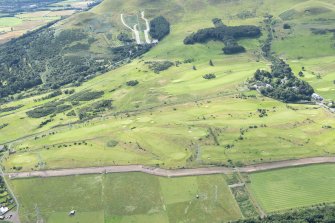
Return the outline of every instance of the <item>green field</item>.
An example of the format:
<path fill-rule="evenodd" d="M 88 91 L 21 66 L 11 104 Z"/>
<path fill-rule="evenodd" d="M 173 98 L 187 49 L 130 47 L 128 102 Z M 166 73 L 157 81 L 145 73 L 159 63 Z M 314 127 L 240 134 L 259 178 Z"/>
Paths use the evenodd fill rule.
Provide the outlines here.
<path fill-rule="evenodd" d="M 260 56 L 260 45 L 265 36 L 252 40 L 243 39 L 239 43 L 247 48 L 247 53 L 235 55 L 222 55 L 223 44 L 218 42 L 210 42 L 206 44 L 184 45 L 183 41 L 186 36 L 199 29 L 212 26 L 211 19 L 217 17 L 222 19 L 224 23 L 231 25 L 262 25 L 263 16 L 269 9 L 276 19 L 274 49 L 280 56 L 286 56 L 296 75 L 305 66 L 303 79 L 307 80 L 320 95 L 328 99 L 335 99 L 334 70 L 334 49 L 328 46 L 333 45 L 330 35 L 316 35 L 311 33 L 310 28 L 329 26 L 328 21 L 322 21 L 335 13 L 331 6 L 323 5 L 330 10 L 325 13 L 315 15 L 296 16 L 289 20 L 283 20 L 279 15 L 292 8 L 298 8 L 299 12 L 315 7 L 316 1 L 284 1 L 278 2 L 271 0 L 260 2 L 245 0 L 243 4 L 210 2 L 204 3 L 198 2 L 158 1 L 159 2 L 107 0 L 91 10 L 95 15 L 93 22 L 109 16 L 116 30 L 127 31 L 120 21 L 120 13 L 136 14 L 140 10 L 144 10 L 148 18 L 154 18 L 160 9 L 165 9 L 161 12 L 172 23 L 171 34 L 139 59 L 86 82 L 77 88 L 69 87 L 79 93 L 85 90 L 105 91 L 102 98 L 87 102 L 82 102 L 72 108 L 77 112 L 99 100 L 106 99 L 113 99 L 113 108 L 99 115 L 95 119 L 77 124 L 68 124 L 78 120 L 78 116 L 68 116 L 64 113 L 57 114 L 51 122 L 39 129 L 40 123 L 50 117 L 36 119 L 27 117 L 26 112 L 37 106 L 56 100 L 67 99 L 65 94 L 52 99 L 35 101 L 46 95 L 35 96 L 9 103 L 3 106 L 25 105 L 14 112 L 1 113 L 1 123 L 9 123 L 7 127 L 0 129 L 0 143 L 8 142 L 31 134 L 37 134 L 14 142 L 11 147 L 18 151 L 4 162 L 7 171 L 14 171 L 12 167 L 20 167 L 24 170 L 48 169 L 121 164 L 136 164 L 159 165 L 165 168 L 189 167 L 212 164 L 246 164 L 303 157 L 328 156 L 335 154 L 333 139 L 335 123 L 334 115 L 316 105 L 289 105 L 264 97 L 257 92 L 248 90 L 244 84 L 258 68 L 268 69 L 270 63 Z M 184 63 L 157 74 L 150 70 L 146 62 L 166 60 L 183 62 L 188 59 L 193 59 L 193 63 Z M 56 28 L 80 28 L 84 19 L 92 19 L 92 14 L 86 12 L 75 15 Z M 104 46 L 100 40 L 93 43 L 90 50 L 104 53 L 108 46 Z M 257 11 L 253 17 L 242 19 L 237 16 L 245 8 Z M 204 80 L 202 75 L 214 72 L 217 78 L 212 80 Z M 136 87 L 127 87 L 125 82 L 136 79 L 140 82 Z M 285 22 L 289 23 L 295 28 L 286 32 L 282 27 Z M 259 117 L 258 109 L 266 109 L 269 116 Z M 118 145 L 112 149 L 106 144 L 112 140 L 117 141 Z M 222 14 L 221 8 L 225 8 L 228 14 Z M 209 66 L 209 60 L 214 61 L 214 66 Z M 110 14 L 111 8 L 118 13 Z M 328 125 L 334 128 L 323 128 Z M 211 15 L 206 14 L 210 9 Z"/>
<path fill-rule="evenodd" d="M 58 222 L 67 223 L 75 222 L 118 223 L 135 222 L 139 223 L 160 222 L 218 222 L 241 219 L 241 213 L 222 175 L 176 178 L 161 178 L 140 173 L 93 175 L 40 179 L 42 178 L 16 180 L 10 181 L 21 205 L 20 214 L 22 222 L 33 222 L 37 215 L 48 223 Z M 66 216 L 71 209 L 76 209 L 78 214 L 74 217 Z"/>
<path fill-rule="evenodd" d="M 326 164 L 324 165 L 317 165 L 295 168 L 291 168 L 271 171 L 255 173 L 249 176 L 251 182 L 249 185 L 257 200 L 265 211 L 268 212 L 283 211 L 288 209 L 311 206 L 312 205 L 331 202 L 335 202 L 335 176 L 334 178 L 335 170 L 335 165 L 331 164 Z"/>
<path fill-rule="evenodd" d="M 80 44 L 90 46 L 82 54 L 94 55 L 94 59 L 109 58 L 112 47 L 122 44 L 117 38 L 120 32 L 132 33 L 121 23 L 120 14 L 131 15 L 125 18 L 130 25 L 138 24 L 137 16 L 142 10 L 149 20 L 163 14 L 171 24 L 171 33 L 144 55 L 126 63 L 120 67 L 83 82 L 80 86 L 66 85 L 60 90 L 75 90 L 74 94 L 79 95 L 88 90 L 105 92 L 101 98 L 78 102 L 70 100 L 71 96 L 65 93 L 50 99 L 44 99 L 50 92 L 38 95 L 39 89 L 31 89 L 13 96 L 13 100 L 1 105 L 0 109 L 19 106 L 17 110 L 0 112 L 0 145 L 8 144 L 15 154 L 7 155 L 1 164 L 7 172 L 113 165 L 140 164 L 164 168 L 184 168 L 219 165 L 236 166 L 280 160 L 320 156 L 334 156 L 335 114 L 315 104 L 287 104 L 262 96 L 259 92 L 248 90 L 246 83 L 257 69 L 270 69 L 270 63 L 262 56 L 261 47 L 267 35 L 263 21 L 265 15 L 273 14 L 273 51 L 290 65 L 296 75 L 303 70 L 304 76 L 300 78 L 309 82 L 317 92 L 328 101 L 335 100 L 335 45 L 334 33 L 314 34 L 311 29 L 334 29 L 335 6 L 332 0 L 243 0 L 237 1 L 203 0 L 104 0 L 101 4 L 88 11 L 78 13 L 54 25 L 56 36 L 65 30 L 79 30 L 86 37 L 69 45 L 64 56 L 78 56 L 79 52 L 68 50 Z M 22 222 L 30 223 L 42 218 L 46 223 L 111 223 L 222 222 L 257 215 L 252 202 L 254 197 L 267 213 L 328 202 L 335 202 L 335 165 L 317 165 L 250 174 L 248 188 L 238 188 L 232 189 L 241 206 L 242 212 L 228 187 L 223 175 L 176 178 L 163 178 L 137 173 L 23 179 L 10 181 L 20 203 L 20 215 Z M 224 43 L 211 41 L 205 44 L 185 45 L 183 40 L 192 33 L 204 28 L 213 27 L 212 18 L 220 18 L 226 25 L 255 25 L 262 28 L 263 35 L 256 39 L 243 39 L 238 42 L 247 49 L 246 53 L 234 55 L 223 55 Z M 68 111 L 40 118 L 27 117 L 27 112 L 37 107 L 62 101 L 71 106 L 76 116 L 67 115 Z M 104 100 L 112 100 L 112 107 L 94 114 L 92 119 L 80 120 L 79 113 Z M 44 15 L 38 15 L 35 20 L 30 13 L 19 18 L 0 18 L 0 31 L 20 25 L 19 19 L 32 21 L 47 19 Z M 169 61 L 176 64 L 159 74 L 152 71 L 147 63 Z M 61 8 L 68 4 L 82 4 L 76 0 L 69 0 L 56 5 Z M 127 86 L 126 82 L 136 80 L 140 83 L 134 87 Z M 216 75 L 215 79 L 205 80 L 203 76 L 212 73 Z M 68 212 L 73 209 L 78 211 L 75 217 L 69 217 Z M 289 31 L 282 27 L 287 23 L 292 27 Z M 260 110 L 266 110 L 266 116 L 260 116 Z M 247 196 L 249 186 L 254 196 Z M 50 16 L 50 21 L 57 17 Z"/>

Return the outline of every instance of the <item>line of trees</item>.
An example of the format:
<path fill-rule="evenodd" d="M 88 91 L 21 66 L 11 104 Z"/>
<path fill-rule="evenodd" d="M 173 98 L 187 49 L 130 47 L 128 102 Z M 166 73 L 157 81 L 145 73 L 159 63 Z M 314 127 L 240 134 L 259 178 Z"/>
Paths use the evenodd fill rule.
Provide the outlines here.
<path fill-rule="evenodd" d="M 311 101 L 311 96 L 314 92 L 314 89 L 305 81 L 298 78 L 293 74 L 292 70 L 288 64 L 283 60 L 279 58 L 271 51 L 271 47 L 273 38 L 271 25 L 272 23 L 272 16 L 267 16 L 264 20 L 268 34 L 267 38 L 262 47 L 263 54 L 266 59 L 272 62 L 271 68 L 271 72 L 263 70 L 258 70 L 254 73 L 254 77 L 249 81 L 250 88 L 254 89 L 258 89 L 263 95 L 282 101 L 286 102 Z"/>
<path fill-rule="evenodd" d="M 97 40 L 85 30 L 79 29 L 66 29 L 58 33 L 51 27 L 52 23 L 42 29 L 29 33 L 19 38 L 4 44 L 0 46 L 0 99 L 39 86 L 39 91 L 42 92 L 51 89 L 57 89 L 62 86 L 69 84 L 74 86 L 78 86 L 83 82 L 99 74 L 104 73 L 114 68 L 114 66 L 111 62 L 115 64 L 127 59 L 132 59 L 145 53 L 152 47 L 150 44 L 137 46 L 136 44 L 131 44 L 110 49 L 109 53 L 101 54 L 97 54 L 90 51 L 90 46 Z M 43 82 L 41 76 L 43 76 Z"/>
<path fill-rule="evenodd" d="M 220 19 L 214 18 L 213 23 L 215 27 L 211 28 L 207 28 L 198 30 L 197 32 L 192 34 L 184 39 L 184 44 L 188 45 L 198 43 L 205 43 L 211 40 L 224 42 L 225 46 L 222 51 L 226 54 L 233 54 L 245 52 L 245 48 L 237 43 L 237 40 L 241 38 L 255 38 L 261 36 L 261 31 L 259 27 L 250 25 L 236 26 L 228 26 L 224 25 Z"/>
<path fill-rule="evenodd" d="M 281 223 L 293 222 L 300 223 L 328 223 L 335 222 L 335 207 L 330 205 L 328 206 L 320 206 L 306 209 L 302 209 L 288 212 L 287 213 L 277 214 L 270 215 L 262 219 L 260 218 L 249 219 L 237 221 L 233 223 L 274 223 L 272 222 Z"/>

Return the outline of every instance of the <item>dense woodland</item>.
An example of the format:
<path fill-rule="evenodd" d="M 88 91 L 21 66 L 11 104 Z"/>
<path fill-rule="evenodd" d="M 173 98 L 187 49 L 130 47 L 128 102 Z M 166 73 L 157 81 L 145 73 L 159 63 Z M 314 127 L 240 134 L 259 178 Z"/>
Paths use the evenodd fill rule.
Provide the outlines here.
<path fill-rule="evenodd" d="M 248 25 L 242 26 L 228 26 L 224 25 L 220 19 L 213 19 L 213 23 L 216 27 L 202 29 L 196 32 L 185 38 L 184 43 L 185 44 L 205 43 L 211 40 L 218 41 L 222 41 L 225 45 L 222 51 L 226 54 L 233 54 L 245 52 L 245 48 L 237 43 L 238 39 L 247 37 L 248 38 L 255 38 L 260 36 L 261 32 L 259 27 L 255 26 Z"/>
<path fill-rule="evenodd" d="M 253 81 L 258 89 L 258 86 L 261 93 L 266 96 L 280 100 L 286 102 L 309 101 L 311 98 L 311 96 L 314 92 L 313 88 L 305 81 L 298 78 L 294 75 L 290 67 L 282 59 L 278 59 L 273 61 L 271 68 L 271 72 L 266 71 L 262 70 L 257 70 L 254 75 Z"/>
<path fill-rule="evenodd" d="M 64 30 L 57 34 L 52 27 L 46 27 L 30 33 L 0 46 L 0 98 L 2 98 L 37 86 L 42 85 L 44 89 L 57 89 L 63 85 L 70 84 L 77 86 L 82 82 L 99 74 L 104 73 L 111 69 L 122 60 L 134 58 L 148 51 L 152 45 L 140 45 L 130 44 L 114 48 L 110 48 L 110 52 L 108 55 L 104 54 L 96 54 L 89 51 L 90 47 L 92 43 L 96 41 L 94 37 L 88 35 L 85 31 L 78 29 Z"/>
<path fill-rule="evenodd" d="M 292 70 L 288 64 L 283 60 L 277 57 L 271 50 L 271 46 L 273 37 L 271 23 L 272 25 L 272 16 L 268 16 L 264 21 L 268 32 L 268 35 L 266 40 L 262 47 L 263 54 L 266 59 L 272 62 L 271 68 L 271 72 L 266 71 L 262 70 L 257 70 L 254 75 L 254 76 L 250 81 L 250 88 L 259 90 L 263 95 L 282 101 L 286 102 L 311 101 L 311 96 L 314 92 L 313 88 L 305 81 L 298 78 L 293 74 Z"/>
<path fill-rule="evenodd" d="M 150 34 L 152 38 L 159 40 L 161 40 L 170 33 L 170 24 L 163 16 L 159 16 L 150 21 Z"/>
<path fill-rule="evenodd" d="M 80 30 L 65 30 L 56 36 L 53 29 L 43 29 L 0 46 L 1 55 L 0 56 L 0 97 L 4 97 L 33 87 L 42 84 L 41 76 L 45 75 L 45 87 L 55 89 L 63 85 L 70 83 L 81 82 L 93 74 L 106 71 L 107 61 L 98 59 L 86 54 L 65 54 L 67 46 L 77 41 L 87 41 L 87 45 L 90 42 L 86 34 Z"/>
<path fill-rule="evenodd" d="M 334 223 L 335 221 L 335 207 L 333 206 L 320 206 L 322 207 L 317 207 L 313 208 L 298 210 L 281 214 L 276 214 L 270 215 L 266 217 L 263 219 L 257 218 L 253 219 L 241 220 L 234 222 L 237 223 L 271 223 L 275 222 L 280 223 L 285 223 L 289 222 L 296 223 Z"/>

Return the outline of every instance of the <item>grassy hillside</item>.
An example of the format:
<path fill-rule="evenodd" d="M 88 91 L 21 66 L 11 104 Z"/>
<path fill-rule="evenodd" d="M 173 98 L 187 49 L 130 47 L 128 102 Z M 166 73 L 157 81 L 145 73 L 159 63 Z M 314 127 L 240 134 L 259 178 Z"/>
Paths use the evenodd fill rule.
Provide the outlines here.
<path fill-rule="evenodd" d="M 0 73 L 1 87 L 9 86 L 7 81 L 13 77 L 9 71 L 17 70 L 23 79 L 30 81 L 37 77 L 43 82 L 39 87 L 26 89 L 8 98 L 1 98 L 3 102 L 0 107 L 0 144 L 7 144 L 15 153 L 6 154 L 2 164 L 6 172 L 111 165 L 141 164 L 168 168 L 195 167 L 213 165 L 239 166 L 247 164 L 306 157 L 325 156 L 335 156 L 335 115 L 328 110 L 316 104 L 288 104 L 265 97 L 257 91 L 249 90 L 247 83 L 258 69 L 270 70 L 271 62 L 264 57 L 261 48 L 267 39 L 268 31 L 264 23 L 264 16 L 271 16 L 272 50 L 290 66 L 297 78 L 308 81 L 315 91 L 328 101 L 335 100 L 334 69 L 335 55 L 333 26 L 335 13 L 335 3 L 330 0 L 207 0 L 106 0 L 89 11 L 77 14 L 52 26 L 47 30 L 41 30 L 37 39 L 33 34 L 13 48 L 7 47 L 13 60 L 21 64 L 4 63 L 6 72 Z M 13 189 L 21 204 L 20 216 L 23 222 L 32 222 L 39 216 L 48 222 L 218 222 L 238 219 L 243 217 L 222 175 L 168 179 L 133 173 L 129 174 L 96 175 L 41 179 L 12 180 Z M 251 174 L 251 189 L 263 208 L 268 212 L 333 201 L 332 196 L 326 196 L 325 191 L 333 191 L 328 187 L 332 180 L 327 175 L 333 166 L 326 165 Z M 185 45 L 183 39 L 200 29 L 213 27 L 212 18 L 219 18 L 227 26 L 254 25 L 260 27 L 263 34 L 259 38 L 238 40 L 238 44 L 246 49 L 246 53 L 223 55 L 224 42 L 212 41 L 203 44 Z M 121 13 L 134 19 L 141 11 L 145 11 L 146 18 L 151 19 L 163 15 L 171 24 L 170 34 L 152 48 L 129 48 L 117 37 L 121 32 L 133 39 L 132 32 L 121 23 Z M 236 197 L 247 212 L 252 205 L 242 190 L 235 189 Z M 71 218 L 66 215 L 73 209 L 79 210 L 76 218 Z M 144 55 L 124 56 L 138 51 Z M 2 53 L 0 57 L 7 62 L 7 54 Z M 323 188 L 325 192 L 316 192 L 315 188 Z M 24 55 L 18 59 L 15 53 Z M 203 77 L 216 77 L 209 80 Z"/>
<path fill-rule="evenodd" d="M 334 99 L 333 48 L 329 47 L 333 40 L 329 33 L 325 35 L 314 35 L 309 28 L 317 27 L 321 24 L 328 28 L 329 16 L 335 14 L 332 3 L 315 1 L 243 1 L 239 2 L 215 1 L 138 1 L 126 1 L 106 0 L 90 11 L 79 14 L 56 25 L 56 32 L 76 28 L 83 29 L 102 40 L 108 32 L 129 32 L 121 25 L 120 13 L 136 13 L 140 10 L 145 10 L 149 19 L 162 14 L 171 22 L 171 34 L 143 56 L 121 67 L 90 80 L 77 87 L 69 86 L 62 89 L 63 94 L 47 99 L 48 93 L 14 101 L 1 106 L 1 108 L 13 108 L 19 105 L 23 106 L 15 110 L 1 112 L 0 124 L 9 124 L 0 130 L 0 143 L 10 143 L 17 153 L 8 157 L 4 163 L 7 171 L 15 171 L 14 167 L 20 167 L 24 170 L 54 168 L 139 163 L 167 167 L 195 166 L 211 164 L 237 165 L 275 160 L 315 156 L 327 156 L 335 153 L 333 136 L 335 127 L 334 114 L 315 105 L 288 105 L 264 97 L 255 91 L 249 91 L 243 82 L 251 78 L 256 69 L 268 69 L 269 63 L 261 55 L 260 47 L 265 37 L 266 32 L 258 39 L 243 39 L 238 42 L 247 49 L 246 53 L 234 55 L 222 55 L 223 42 L 210 42 L 206 44 L 184 45 L 183 41 L 185 37 L 199 29 L 213 26 L 210 21 L 216 17 L 222 19 L 226 25 L 255 25 L 263 27 L 263 17 L 267 11 L 273 15 L 276 22 L 274 29 L 277 36 L 274 41 L 274 49 L 278 55 L 287 58 L 296 75 L 305 66 L 304 79 L 310 82 L 317 92 L 328 99 Z M 67 106 L 68 110 L 38 118 L 29 118 L 26 113 L 36 108 L 55 105 L 55 101 L 61 106 Z M 283 13 L 296 7 L 303 13 L 318 4 L 328 8 L 315 15 L 294 16 L 288 20 L 283 20 Z M 148 63 L 156 62 L 171 61 L 176 65 L 158 74 L 151 70 Z M 105 93 L 100 97 L 92 100 L 76 101 L 78 97 L 88 91 Z M 90 51 L 102 53 L 108 49 L 106 40 L 96 42 L 90 47 Z M 104 108 L 96 108 L 104 100 L 112 100 L 112 107 Z M 203 76 L 213 72 L 217 77 L 207 81 Z M 125 84 L 133 79 L 140 83 L 132 87 Z M 287 31 L 283 29 L 283 23 L 289 23 L 293 28 Z M 305 42 L 302 38 L 308 38 L 305 48 L 295 42 Z M 76 90 L 73 95 L 65 94 L 65 90 Z M 110 141 L 117 142 L 113 147 L 108 146 Z M 315 38 L 320 40 L 316 47 Z M 78 122 L 81 116 L 87 117 Z M 214 66 L 208 64 L 212 59 Z M 307 46 L 308 41 L 314 43 Z M 104 23 L 97 22 L 103 19 Z"/>
<path fill-rule="evenodd" d="M 37 179 L 15 180 L 11 182 L 21 204 L 21 209 L 20 213 L 22 222 L 31 222 L 36 221 L 36 207 L 39 211 L 38 217 L 46 222 L 94 222 L 100 223 L 143 222 L 178 222 L 182 221 L 203 222 L 219 222 L 239 219 L 242 215 L 222 175 L 167 179 L 136 173 L 125 174 L 94 175 L 43 179 Z M 67 213 L 73 209 L 78 211 L 75 217 L 69 217 Z"/>

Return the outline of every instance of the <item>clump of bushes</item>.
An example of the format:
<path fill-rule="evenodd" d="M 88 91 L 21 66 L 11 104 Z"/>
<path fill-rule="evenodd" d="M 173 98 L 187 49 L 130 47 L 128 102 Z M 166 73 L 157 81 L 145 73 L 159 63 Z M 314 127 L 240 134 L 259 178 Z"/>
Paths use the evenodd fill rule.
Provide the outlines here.
<path fill-rule="evenodd" d="M 13 111 L 18 109 L 22 107 L 23 107 L 23 105 L 19 105 L 17 106 L 8 107 L 4 108 L 0 108 L 0 113 L 5 112 Z"/>
<path fill-rule="evenodd" d="M 259 109 L 257 110 L 259 114 L 259 118 L 260 116 L 261 118 L 267 116 L 268 116 L 266 109 Z"/>
<path fill-rule="evenodd" d="M 111 52 L 113 53 L 113 58 L 111 59 L 115 62 L 117 62 L 125 59 L 128 58 L 132 59 L 137 57 L 149 51 L 152 47 L 152 45 L 150 44 L 144 44 L 140 45 L 132 44 L 125 44 L 127 45 L 111 48 Z"/>
<path fill-rule="evenodd" d="M 8 126 L 10 124 L 6 123 L 3 123 L 5 124 L 0 124 L 0 129 L 2 129 Z"/>
<path fill-rule="evenodd" d="M 80 109 L 80 112 L 79 110 L 78 114 L 80 120 L 93 118 L 94 117 L 100 113 L 112 108 L 112 100 L 102 100 L 97 102 L 96 102 L 87 107 Z"/>
<path fill-rule="evenodd" d="M 208 80 L 213 79 L 217 78 L 216 77 L 216 75 L 212 73 L 208 73 L 210 74 L 205 74 L 203 77 L 203 78 Z"/>
<path fill-rule="evenodd" d="M 156 73 L 158 73 L 165 70 L 169 69 L 170 67 L 174 65 L 174 63 L 170 61 L 148 61 L 150 62 L 146 62 L 146 64 L 149 64 L 149 68 Z"/>
<path fill-rule="evenodd" d="M 47 116 L 52 114 L 56 112 L 57 108 L 58 107 L 50 105 L 46 105 L 34 109 L 27 112 L 25 113 L 29 116 L 27 117 L 35 118 L 39 118 Z"/>
<path fill-rule="evenodd" d="M 285 23 L 283 26 L 283 29 L 291 29 L 291 26 L 289 24 Z"/>
<path fill-rule="evenodd" d="M 112 148 L 118 145 L 118 141 L 114 140 L 111 140 L 107 142 L 107 146 Z"/>
<path fill-rule="evenodd" d="M 73 89 L 68 89 L 64 90 L 64 93 L 68 95 L 70 95 L 74 93 L 76 91 Z"/>
<path fill-rule="evenodd" d="M 72 110 L 65 115 L 69 116 L 76 116 L 76 114 L 74 110 Z"/>
<path fill-rule="evenodd" d="M 170 33 L 170 24 L 163 16 L 159 16 L 150 21 L 150 34 L 152 38 L 159 40 L 161 40 Z"/>
<path fill-rule="evenodd" d="M 42 100 L 50 99 L 56 97 L 60 95 L 62 95 L 62 91 L 60 90 L 56 90 L 58 91 L 55 91 L 51 93 L 44 97 L 42 97 Z"/>
<path fill-rule="evenodd" d="M 101 97 L 105 94 L 104 93 L 103 91 L 82 91 L 84 92 L 80 92 L 72 95 L 66 100 L 73 101 L 90 101 Z"/>
<path fill-rule="evenodd" d="M 69 110 L 72 109 L 72 106 L 67 104 L 65 104 L 57 106 L 56 113 L 61 113 Z"/>
<path fill-rule="evenodd" d="M 139 84 L 139 81 L 135 80 L 133 80 L 126 82 L 126 85 L 129 86 L 135 86 Z"/>
<path fill-rule="evenodd" d="M 59 102 L 53 102 L 47 103 L 39 107 L 33 109 L 25 113 L 29 116 L 27 117 L 35 118 L 39 118 L 54 114 L 61 113 L 71 109 L 73 107 L 70 105 L 62 104 L 65 102 L 61 101 L 57 101 Z"/>
<path fill-rule="evenodd" d="M 38 128 L 41 128 L 49 123 L 53 121 L 53 119 L 48 119 L 46 120 L 41 122 Z"/>
<path fill-rule="evenodd" d="M 117 37 L 117 39 L 121 41 L 122 42 L 126 43 L 130 43 L 133 42 L 133 39 L 129 37 L 129 35 L 125 33 L 121 32 Z"/>

